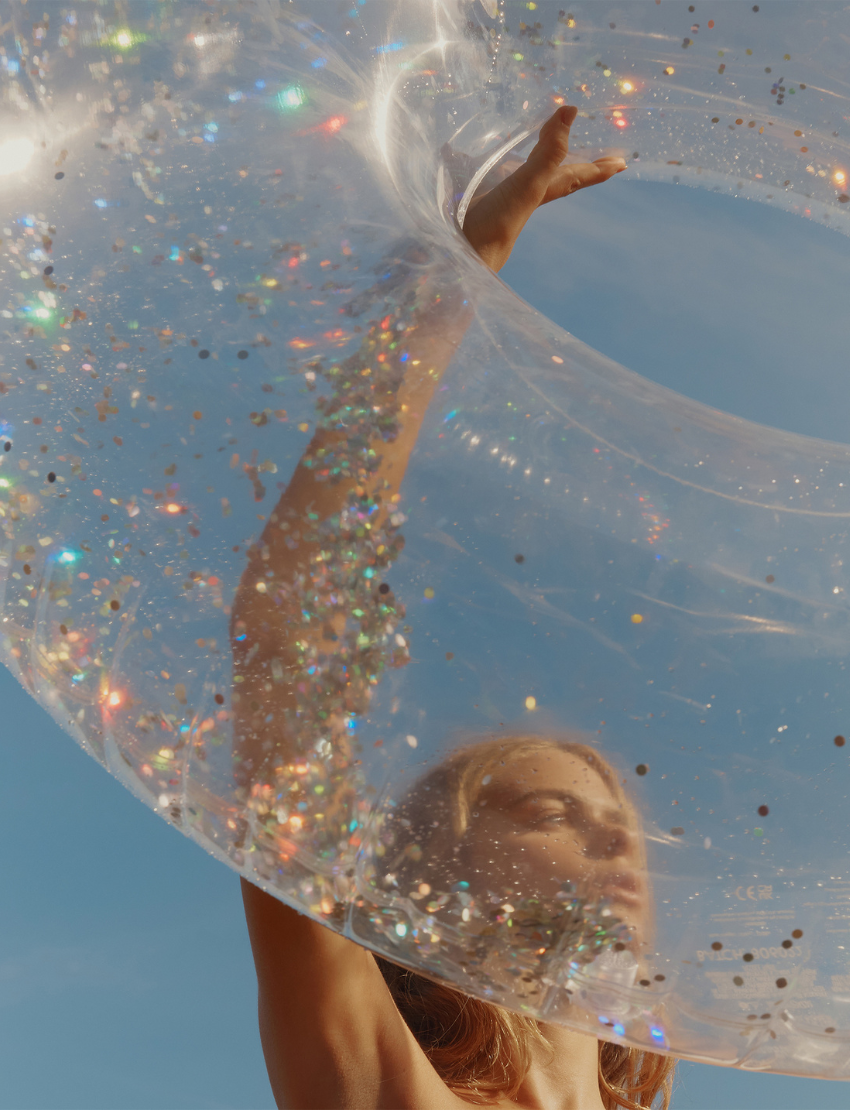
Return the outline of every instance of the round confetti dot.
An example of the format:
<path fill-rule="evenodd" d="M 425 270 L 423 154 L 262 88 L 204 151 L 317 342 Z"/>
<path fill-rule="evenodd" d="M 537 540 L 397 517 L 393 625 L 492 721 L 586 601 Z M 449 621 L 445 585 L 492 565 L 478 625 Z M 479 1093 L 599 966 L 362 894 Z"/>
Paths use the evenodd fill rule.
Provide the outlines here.
<path fill-rule="evenodd" d="M 713 117 L 711 121 L 713 123 L 718 123 L 719 121 L 719 117 Z"/>
<path fill-rule="evenodd" d="M 390 586 L 386 583 L 382 583 L 379 587 L 379 594 L 386 595 L 390 590 Z"/>
<path fill-rule="evenodd" d="M 723 946 L 721 942 L 714 941 L 711 945 L 712 950 L 717 951 L 722 950 Z"/>
<path fill-rule="evenodd" d="M 776 980 L 776 988 L 782 989 L 787 986 L 787 981 L 784 977 L 781 977 Z"/>
<path fill-rule="evenodd" d="M 790 949 L 793 945 L 793 941 L 788 939 L 781 941 L 781 946 L 786 949 Z"/>
<path fill-rule="evenodd" d="M 50 483 L 54 483 L 56 480 L 56 476 L 55 472 L 50 471 L 47 476 L 47 481 Z"/>
<path fill-rule="evenodd" d="M 445 657 L 447 661 L 451 661 L 454 657 L 454 653 L 449 651 L 445 653 Z"/>
<path fill-rule="evenodd" d="M 733 983 L 737 986 L 742 986 L 744 982 L 743 978 L 740 976 L 733 976 Z"/>
<path fill-rule="evenodd" d="M 769 813 L 769 807 L 766 805 L 762 805 L 758 807 L 758 814 L 763 817 L 767 816 Z"/>
<path fill-rule="evenodd" d="M 202 418 L 202 412 L 200 411 L 194 411 L 192 415 L 193 415 L 193 419 L 197 420 L 201 420 Z"/>
<path fill-rule="evenodd" d="M 425 598 L 430 600 L 434 598 L 435 592 L 433 588 L 427 586 L 423 592 Z"/>
<path fill-rule="evenodd" d="M 214 697 L 215 702 L 220 705 L 224 704 L 225 699 L 223 695 L 218 692 Z"/>
<path fill-rule="evenodd" d="M 666 979 L 665 975 L 661 974 L 657 974 L 654 976 L 654 980 L 658 982 L 662 982 Z"/>
<path fill-rule="evenodd" d="M 12 445 L 10 441 L 6 441 L 4 444 L 4 450 L 8 452 L 9 451 L 11 450 Z"/>
<path fill-rule="evenodd" d="M 775 579 L 774 575 L 770 574 L 768 574 L 765 578 L 765 582 L 768 584 L 772 584 L 775 580 Z"/>
<path fill-rule="evenodd" d="M 245 360 L 249 357 L 249 353 L 247 350 L 243 349 L 237 352 L 237 358 L 241 360 Z"/>
<path fill-rule="evenodd" d="M 102 514 L 100 518 L 102 522 L 107 522 L 109 519 L 109 515 L 107 514 Z"/>
<path fill-rule="evenodd" d="M 645 979 L 641 979 L 640 981 L 639 979 L 639 984 L 643 987 L 649 987 L 651 984 L 649 980 Z"/>
<path fill-rule="evenodd" d="M 110 607 L 113 611 L 117 611 L 120 607 L 120 603 L 116 600 L 112 600 L 110 603 Z"/>
<path fill-rule="evenodd" d="M 49 276 L 54 272 L 54 267 L 51 265 L 47 265 L 43 271 L 44 275 Z"/>
<path fill-rule="evenodd" d="M 840 735 L 836 735 L 834 739 L 834 743 L 836 747 L 843 747 L 846 742 L 844 736 Z"/>
<path fill-rule="evenodd" d="M 54 179 L 58 181 L 63 179 L 65 175 L 64 172 L 60 171 L 54 174 Z"/>
<path fill-rule="evenodd" d="M 683 836 L 685 831 L 683 827 L 677 826 L 670 829 L 671 835 L 676 836 Z"/>
<path fill-rule="evenodd" d="M 744 962 L 751 962 L 755 959 L 752 953 L 745 953 L 742 958 Z"/>
<path fill-rule="evenodd" d="M 68 631 L 67 626 L 64 624 L 60 624 L 60 631 L 62 635 L 67 635 Z"/>
<path fill-rule="evenodd" d="M 206 359 L 210 357 L 210 351 L 202 348 L 198 353 L 198 357 L 201 359 Z"/>
<path fill-rule="evenodd" d="M 645 776 L 647 774 L 649 767 L 645 764 L 641 763 L 636 766 L 635 770 L 637 775 L 641 776 Z"/>
<path fill-rule="evenodd" d="M 827 1034 L 831 1034 L 835 1032 L 835 1028 L 830 1026 L 831 1027 L 825 1027 L 824 1032 Z"/>
<path fill-rule="evenodd" d="M 791 936 L 795 939 L 801 939 L 803 936 L 803 931 L 800 929 L 796 929 L 792 931 Z"/>
<path fill-rule="evenodd" d="M 643 615 L 636 613 L 631 615 L 631 622 L 635 624 L 639 624 L 643 622 Z"/>
<path fill-rule="evenodd" d="M 514 557 L 515 562 L 518 564 L 522 564 L 525 560 L 525 556 L 521 554 L 516 554 Z"/>
<path fill-rule="evenodd" d="M 536 709 L 536 698 L 533 696 L 528 696 L 525 700 L 525 708 L 528 710 L 532 710 Z"/>

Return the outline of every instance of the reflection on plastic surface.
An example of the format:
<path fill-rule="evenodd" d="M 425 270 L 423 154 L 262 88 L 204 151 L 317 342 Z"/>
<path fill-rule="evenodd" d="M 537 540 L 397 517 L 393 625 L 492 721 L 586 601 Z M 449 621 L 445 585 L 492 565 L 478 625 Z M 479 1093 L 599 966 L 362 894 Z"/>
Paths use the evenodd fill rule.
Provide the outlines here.
<path fill-rule="evenodd" d="M 148 804 L 228 864 L 347 936 L 482 998 L 627 1043 L 750 1069 L 850 1078 L 850 877 L 847 872 L 848 572 L 850 449 L 749 424 L 647 383 L 578 342 L 517 299 L 473 254 L 457 227 L 475 190 L 493 185 L 507 156 L 522 157 L 558 103 L 578 104 L 573 157 L 623 151 L 633 176 L 722 190 L 772 204 L 848 232 L 847 14 L 838 4 L 718 4 L 710 19 L 684 5 L 516 5 L 508 3 L 193 4 L 0 5 L 0 193 L 2 200 L 0 467 L 2 659 L 62 726 Z"/>

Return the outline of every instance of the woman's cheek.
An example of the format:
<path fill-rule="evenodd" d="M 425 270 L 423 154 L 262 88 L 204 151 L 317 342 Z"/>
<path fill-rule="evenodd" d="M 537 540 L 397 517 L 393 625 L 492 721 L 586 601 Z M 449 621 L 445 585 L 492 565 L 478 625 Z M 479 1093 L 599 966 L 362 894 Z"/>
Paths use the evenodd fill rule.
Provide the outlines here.
<path fill-rule="evenodd" d="M 583 891 L 586 897 L 591 896 L 595 871 L 592 861 L 588 861 L 581 846 L 570 832 L 547 832 L 505 829 L 503 823 L 484 819 L 477 824 L 475 837 L 468 842 L 458 858 L 458 877 L 470 882 L 482 893 L 507 889 L 520 890 L 524 896 L 554 897 L 564 882 L 572 882 Z"/>
<path fill-rule="evenodd" d="M 521 872 L 530 894 L 554 896 L 565 882 L 574 882 L 577 886 L 586 888 L 588 883 L 592 882 L 594 871 L 577 844 L 569 838 L 561 839 L 556 835 L 535 833 L 518 838 L 516 848 L 518 858 L 521 862 Z"/>

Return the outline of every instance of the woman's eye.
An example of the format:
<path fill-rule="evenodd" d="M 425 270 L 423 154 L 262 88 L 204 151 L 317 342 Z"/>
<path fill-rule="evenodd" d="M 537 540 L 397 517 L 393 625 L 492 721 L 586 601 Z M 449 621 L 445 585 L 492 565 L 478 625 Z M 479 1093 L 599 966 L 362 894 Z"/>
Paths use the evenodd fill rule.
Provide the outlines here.
<path fill-rule="evenodd" d="M 549 811 L 533 815 L 531 823 L 536 825 L 546 823 L 558 822 L 562 823 L 567 820 L 567 814 L 562 810 L 556 811 Z"/>

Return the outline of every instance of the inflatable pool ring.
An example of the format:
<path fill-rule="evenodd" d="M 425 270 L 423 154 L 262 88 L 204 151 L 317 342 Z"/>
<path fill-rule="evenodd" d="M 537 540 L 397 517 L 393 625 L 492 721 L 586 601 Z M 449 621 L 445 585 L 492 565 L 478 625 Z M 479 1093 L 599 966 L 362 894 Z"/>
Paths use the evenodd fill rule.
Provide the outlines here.
<path fill-rule="evenodd" d="M 473 995 L 624 1043 L 754 1070 L 850 1078 L 848 747 L 850 448 L 762 427 L 691 402 L 614 364 L 535 312 L 483 264 L 460 233 L 471 199 L 529 151 L 539 128 L 561 103 L 578 106 L 571 158 L 623 153 L 632 178 L 723 191 L 848 231 L 847 12 L 834 3 L 625 5 L 469 2 L 200 4 L 0 5 L 0 253 L 0 658 L 67 732 L 153 809 L 235 870 L 348 937 Z"/>

